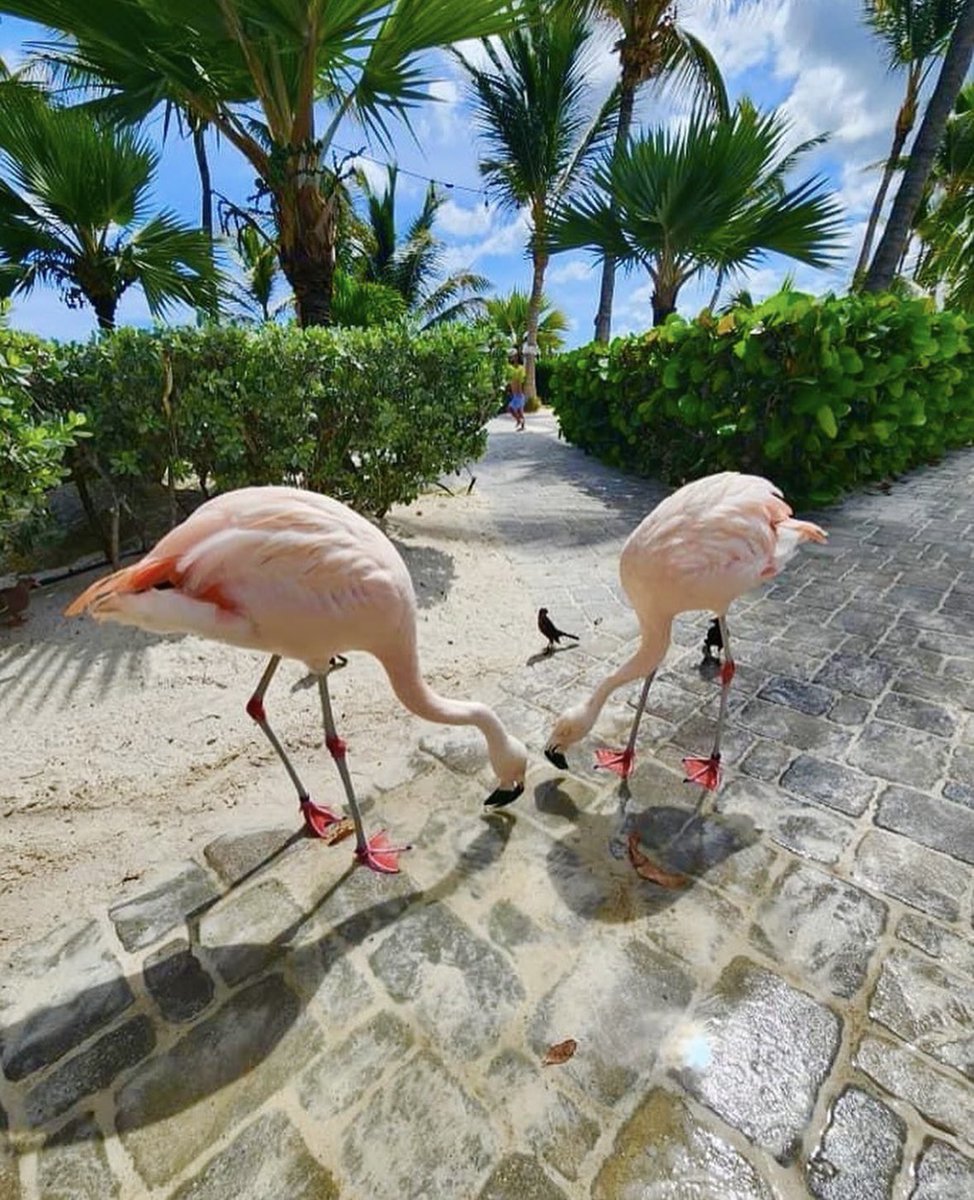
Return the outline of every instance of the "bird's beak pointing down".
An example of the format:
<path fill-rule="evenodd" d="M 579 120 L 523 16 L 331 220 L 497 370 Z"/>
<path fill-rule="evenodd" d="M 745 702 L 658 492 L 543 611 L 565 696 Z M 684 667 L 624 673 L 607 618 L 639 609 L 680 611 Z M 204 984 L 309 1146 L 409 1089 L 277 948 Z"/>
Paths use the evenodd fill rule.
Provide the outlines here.
<path fill-rule="evenodd" d="M 523 782 L 508 789 L 502 788 L 498 788 L 488 796 L 484 802 L 485 806 L 492 808 L 498 808 L 503 807 L 511 803 L 515 800 L 523 793 L 524 787 Z"/>
<path fill-rule="evenodd" d="M 568 770 L 568 764 L 566 758 L 557 745 L 550 745 L 545 748 L 545 756 L 554 766 L 560 770 Z"/>

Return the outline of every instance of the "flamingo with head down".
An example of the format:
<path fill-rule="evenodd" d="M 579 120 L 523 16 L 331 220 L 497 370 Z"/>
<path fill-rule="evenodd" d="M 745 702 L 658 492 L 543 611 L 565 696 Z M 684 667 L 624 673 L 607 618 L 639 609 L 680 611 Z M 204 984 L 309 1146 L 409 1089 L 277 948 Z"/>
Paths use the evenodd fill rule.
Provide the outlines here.
<path fill-rule="evenodd" d="M 642 641 L 633 655 L 596 687 L 588 699 L 565 710 L 555 723 L 544 753 L 557 768 L 567 769 L 564 751 L 588 735 L 609 695 L 622 686 L 644 676 L 645 681 L 626 749 L 596 751 L 597 763 L 628 779 L 634 764 L 636 736 L 652 680 L 670 645 L 672 622 L 683 611 L 708 610 L 717 616 L 725 657 L 720 670 L 721 696 L 714 743 L 709 758 L 685 757 L 686 779 L 712 790 L 720 783 L 720 742 L 730 684 L 735 672 L 726 621 L 727 609 L 735 599 L 777 575 L 803 541 L 825 542 L 827 535 L 817 524 L 795 519 L 777 486 L 762 477 L 725 471 L 686 484 L 661 502 L 630 535 L 622 550 L 619 569 L 622 586 L 639 621 Z"/>
<path fill-rule="evenodd" d="M 280 758 L 295 787 L 308 832 L 321 837 L 340 818 L 312 800 L 267 719 L 263 698 L 282 657 L 298 659 L 318 676 L 326 743 L 341 777 L 356 832 L 356 859 L 374 870 L 394 874 L 402 847 L 391 847 L 384 832 L 367 839 L 346 763 L 346 745 L 336 732 L 327 678 L 346 651 L 365 651 L 379 659 L 399 700 L 414 714 L 437 723 L 476 726 L 484 736 L 499 786 L 485 801 L 494 807 L 512 802 L 522 791 L 527 758 L 524 746 L 508 734 L 497 715 L 483 703 L 443 698 L 428 686 L 419 670 L 415 592 L 404 562 L 388 538 L 367 520 L 333 498 L 291 487 L 251 487 L 225 493 L 201 505 L 188 519 L 168 533 L 142 560 L 92 584 L 65 611 L 70 616 L 82 613 L 159 633 L 194 634 L 239 647 L 264 651 L 272 656 L 246 707 Z"/>

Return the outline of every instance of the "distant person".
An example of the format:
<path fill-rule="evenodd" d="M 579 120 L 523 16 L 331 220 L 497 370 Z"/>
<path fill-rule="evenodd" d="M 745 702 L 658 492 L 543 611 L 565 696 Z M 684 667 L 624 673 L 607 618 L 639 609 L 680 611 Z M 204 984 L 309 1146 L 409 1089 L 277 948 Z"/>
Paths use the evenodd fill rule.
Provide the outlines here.
<path fill-rule="evenodd" d="M 526 375 L 526 368 L 520 364 L 513 364 L 508 367 L 508 382 L 507 386 L 510 396 L 507 408 L 515 421 L 517 431 L 523 431 L 525 427 L 525 397 L 524 390 Z"/>

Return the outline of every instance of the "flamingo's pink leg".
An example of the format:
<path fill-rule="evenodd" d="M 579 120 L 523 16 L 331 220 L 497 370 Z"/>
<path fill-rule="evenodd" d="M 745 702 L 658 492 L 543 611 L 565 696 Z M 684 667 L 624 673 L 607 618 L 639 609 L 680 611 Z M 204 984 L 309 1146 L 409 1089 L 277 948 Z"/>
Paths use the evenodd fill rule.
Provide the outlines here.
<path fill-rule="evenodd" d="M 396 847 L 390 845 L 386 833 L 382 831 L 371 838 L 367 838 L 346 761 L 347 750 L 346 743 L 337 733 L 332 710 L 326 672 L 318 676 L 326 745 L 334 760 L 344 786 L 356 833 L 356 844 L 355 857 L 358 862 L 379 873 L 395 874 L 399 872 L 398 857 L 400 853 L 411 848 L 407 845 Z"/>
<path fill-rule="evenodd" d="M 645 680 L 626 748 L 622 750 L 602 748 L 595 751 L 596 765 L 611 770 L 623 779 L 628 779 L 634 766 L 635 754 L 635 746 L 638 729 L 647 701 L 649 689 L 655 675 L 655 671 L 648 674 Z"/>
<path fill-rule="evenodd" d="M 736 664 L 732 656 L 728 632 L 724 618 L 718 618 L 723 642 L 725 659 L 720 669 L 721 688 L 720 703 L 712 752 L 709 758 L 689 756 L 682 760 L 687 773 L 684 781 L 695 783 L 709 790 L 717 790 L 721 777 L 721 738 L 725 719 L 730 685 L 736 670 Z"/>
<path fill-rule="evenodd" d="M 340 819 L 331 810 L 314 802 L 310 797 L 281 743 L 267 721 L 263 698 L 280 662 L 280 656 L 273 655 L 246 707 L 247 713 L 259 726 L 281 760 L 297 792 L 301 810 L 308 833 L 314 836 L 323 836 L 326 829 Z"/>

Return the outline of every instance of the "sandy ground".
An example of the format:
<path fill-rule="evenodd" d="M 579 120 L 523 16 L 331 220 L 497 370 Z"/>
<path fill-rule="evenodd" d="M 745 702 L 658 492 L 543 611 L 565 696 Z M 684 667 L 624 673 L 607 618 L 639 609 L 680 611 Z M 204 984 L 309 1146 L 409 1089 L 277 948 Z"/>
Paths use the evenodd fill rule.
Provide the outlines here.
<path fill-rule="evenodd" d="M 211 839 L 238 827 L 298 824 L 294 792 L 268 745 L 243 710 L 263 666 L 261 656 L 190 637 L 157 638 L 136 630 L 61 617 L 64 605 L 100 572 L 93 572 L 33 592 L 27 625 L 0 631 L 0 954 L 45 934 L 61 920 L 142 891 L 153 876 L 196 853 Z M 430 495 L 390 515 L 385 526 L 409 565 L 419 598 L 419 646 L 428 681 L 447 695 L 492 700 L 497 680 L 513 659 L 539 649 L 530 619 L 497 622 L 497 613 L 513 613 L 519 604 L 517 576 L 499 546 L 483 541 L 485 500 L 475 492 L 469 496 Z M 334 675 L 333 694 L 339 727 L 349 742 L 353 776 L 362 788 L 391 785 L 409 776 L 409 759 L 421 737 L 435 728 L 402 710 L 374 659 L 355 654 L 348 669 Z M 272 724 L 289 748 L 313 795 L 327 802 L 341 801 L 338 779 L 323 747 L 317 694 L 299 663 L 285 663 L 266 698 Z"/>

